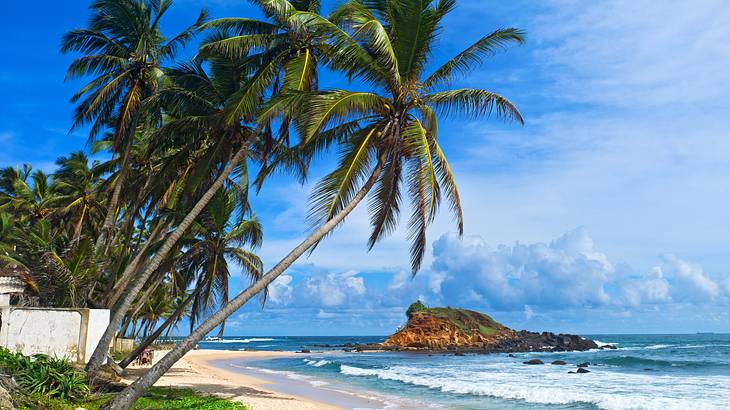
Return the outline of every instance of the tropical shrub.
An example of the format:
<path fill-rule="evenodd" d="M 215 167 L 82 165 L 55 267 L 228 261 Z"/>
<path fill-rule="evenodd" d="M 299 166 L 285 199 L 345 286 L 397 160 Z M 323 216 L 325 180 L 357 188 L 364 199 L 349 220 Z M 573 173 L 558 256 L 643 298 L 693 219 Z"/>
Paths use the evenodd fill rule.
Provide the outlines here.
<path fill-rule="evenodd" d="M 417 313 L 415 312 L 423 311 L 428 309 L 426 305 L 425 305 L 419 300 L 417 300 L 417 301 L 411 304 L 408 308 L 406 312 L 406 315 L 410 318 L 412 314 Z"/>
<path fill-rule="evenodd" d="M 76 400 L 85 397 L 89 392 L 89 387 L 84 373 L 75 369 L 67 358 L 56 358 L 41 354 L 34 355 L 29 357 L 6 349 L 0 349 L 0 370 L 13 375 L 19 385 L 29 393 L 64 399 Z"/>

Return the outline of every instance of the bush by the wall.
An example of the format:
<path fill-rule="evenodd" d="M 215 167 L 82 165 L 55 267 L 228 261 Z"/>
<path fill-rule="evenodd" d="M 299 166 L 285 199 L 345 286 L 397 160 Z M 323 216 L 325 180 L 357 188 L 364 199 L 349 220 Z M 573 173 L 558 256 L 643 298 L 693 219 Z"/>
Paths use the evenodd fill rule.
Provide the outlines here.
<path fill-rule="evenodd" d="M 34 394 L 39 394 L 51 397 L 74 400 L 84 397 L 89 393 L 89 387 L 84 373 L 74 368 L 67 358 L 56 358 L 40 354 L 32 356 L 27 356 L 0 348 L 0 370 L 13 376 L 19 385 L 29 393 Z"/>

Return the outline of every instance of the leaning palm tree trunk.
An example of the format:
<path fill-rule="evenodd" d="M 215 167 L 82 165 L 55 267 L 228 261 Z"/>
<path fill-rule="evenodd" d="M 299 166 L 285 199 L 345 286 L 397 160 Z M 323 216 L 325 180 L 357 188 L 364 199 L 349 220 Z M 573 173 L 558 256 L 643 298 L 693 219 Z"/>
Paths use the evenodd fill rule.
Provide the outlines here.
<path fill-rule="evenodd" d="M 119 364 L 120 368 L 125 368 L 133 361 L 164 332 L 169 327 L 174 323 L 193 299 L 196 293 L 197 292 L 192 292 L 186 299 L 176 310 L 173 314 L 172 314 L 148 337 L 143 341 L 124 359 Z"/>
<path fill-rule="evenodd" d="M 382 170 L 383 158 L 381 158 L 368 180 L 345 207 L 331 219 L 322 225 L 296 247 L 260 279 L 233 299 L 221 309 L 205 321 L 186 338 L 159 361 L 146 373 L 122 391 L 116 394 L 113 399 L 103 406 L 103 410 L 129 410 L 146 389 L 150 387 L 181 358 L 197 344 L 207 334 L 219 325 L 257 294 L 265 288 L 285 271 L 302 255 L 319 241 L 345 219 L 367 195 L 377 180 Z"/>
<path fill-rule="evenodd" d="M 174 231 L 170 234 L 142 273 L 136 280 L 129 290 L 119 301 L 110 318 L 110 322 L 95 349 L 86 367 L 89 377 L 93 380 L 106 359 L 108 348 L 120 323 L 136 296 L 143 287 L 149 278 L 157 269 L 177 242 L 206 206 L 212 198 L 223 185 L 234 168 L 245 156 L 247 149 L 244 145 L 233 157 L 215 181 L 208 189 Z"/>
<path fill-rule="evenodd" d="M 94 253 L 98 255 L 106 243 L 106 239 L 114 224 L 118 204 L 121 193 L 121 191 L 128 169 L 133 142 L 131 138 L 124 151 L 119 174 L 115 183 L 114 189 L 107 208 L 105 219 L 94 247 Z"/>
<path fill-rule="evenodd" d="M 117 302 L 131 281 L 142 259 L 147 253 L 149 246 L 156 241 L 161 232 L 169 226 L 161 221 L 155 228 L 142 248 L 127 266 L 124 271 L 119 280 L 112 290 L 113 291 L 112 295 L 106 303 L 108 308 L 112 308 Z"/>

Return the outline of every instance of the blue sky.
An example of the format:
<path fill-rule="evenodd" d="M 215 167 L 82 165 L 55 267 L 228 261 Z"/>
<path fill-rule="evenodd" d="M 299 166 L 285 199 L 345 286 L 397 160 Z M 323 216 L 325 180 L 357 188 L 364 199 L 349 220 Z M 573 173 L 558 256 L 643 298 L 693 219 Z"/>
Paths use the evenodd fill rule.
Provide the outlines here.
<path fill-rule="evenodd" d="M 434 60 L 440 63 L 495 28 L 513 26 L 527 30 L 528 44 L 502 53 L 457 85 L 486 88 L 503 94 L 519 105 L 527 121 L 524 127 L 493 121 L 458 119 L 441 123 L 441 137 L 461 187 L 466 216 L 466 237 L 457 239 L 449 215 L 439 216 L 429 233 L 430 246 L 424 268 L 414 280 L 407 273 L 408 257 L 404 231 L 400 230 L 369 253 L 364 246 L 369 231 L 364 207 L 313 253 L 275 282 L 265 309 L 253 303 L 231 318 L 228 334 L 387 334 L 404 321 L 404 307 L 418 297 L 433 305 L 464 306 L 486 311 L 514 328 L 592 333 L 730 331 L 730 155 L 730 115 L 730 3 L 723 0 L 682 1 L 576 0 L 519 1 L 459 0 L 457 10 L 449 17 Z M 65 69 L 72 57 L 57 53 L 63 32 L 86 24 L 86 1 L 37 3 L 32 9 L 16 1 L 6 6 L 8 19 L 0 29 L 3 63 L 0 69 L 0 167 L 28 162 L 50 171 L 56 157 L 86 146 L 83 130 L 68 134 L 72 107 L 67 101 L 81 83 L 64 81 Z M 314 183 L 332 164 L 326 158 L 303 187 L 286 176 L 273 180 L 253 203 L 265 226 L 265 244 L 260 253 L 269 267 L 304 237 L 308 193 Z M 203 5 L 216 17 L 258 15 L 244 0 L 176 1 L 165 28 L 170 32 L 189 24 Z M 334 76 L 325 76 L 326 87 L 347 86 Z M 235 277 L 236 291 L 246 284 Z"/>

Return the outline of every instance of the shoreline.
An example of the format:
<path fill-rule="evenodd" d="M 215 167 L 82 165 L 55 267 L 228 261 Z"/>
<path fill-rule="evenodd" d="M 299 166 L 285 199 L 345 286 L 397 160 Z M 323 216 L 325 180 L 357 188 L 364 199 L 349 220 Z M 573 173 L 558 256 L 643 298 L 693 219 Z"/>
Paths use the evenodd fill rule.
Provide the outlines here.
<path fill-rule="evenodd" d="M 363 409 L 378 409 L 386 407 L 386 401 L 350 390 L 343 390 L 323 387 L 329 383 L 289 376 L 286 372 L 270 371 L 247 366 L 248 362 L 289 357 L 306 357 L 310 354 L 284 351 L 243 351 L 203 349 L 190 351 L 171 368 L 154 386 L 189 388 L 201 393 L 213 395 L 245 404 L 253 410 L 322 410 Z M 129 365 L 129 376 L 123 379 L 125 383 L 130 383 L 150 366 Z M 165 355 L 168 351 L 155 351 L 155 362 Z"/>
<path fill-rule="evenodd" d="M 343 408 L 307 398 L 281 393 L 266 387 L 270 383 L 265 380 L 247 375 L 231 372 L 209 364 L 210 361 L 227 360 L 239 360 L 250 361 L 293 356 L 294 352 L 272 352 L 248 351 L 213 350 L 202 349 L 190 351 L 171 368 L 154 386 L 166 387 L 189 388 L 198 392 L 212 395 L 245 404 L 253 410 L 339 410 Z M 130 375 L 123 379 L 125 383 L 130 383 L 150 366 L 142 366 L 130 365 L 128 369 Z M 155 351 L 155 362 L 165 355 L 168 351 Z"/>

